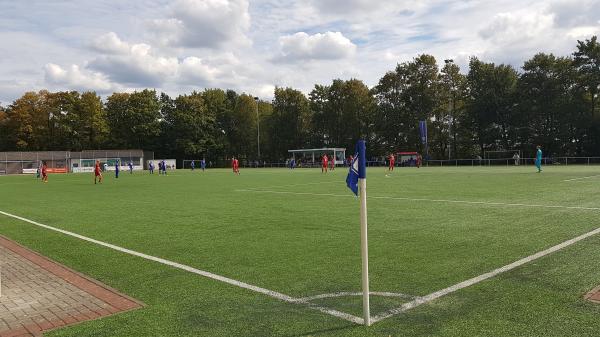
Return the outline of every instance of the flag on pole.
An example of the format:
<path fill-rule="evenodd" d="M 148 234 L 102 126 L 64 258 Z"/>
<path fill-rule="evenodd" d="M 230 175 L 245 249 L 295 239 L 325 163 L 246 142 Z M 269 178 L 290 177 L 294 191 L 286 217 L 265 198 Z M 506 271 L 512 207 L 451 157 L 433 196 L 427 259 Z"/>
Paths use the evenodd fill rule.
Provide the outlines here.
<path fill-rule="evenodd" d="M 359 176 L 358 169 L 358 161 L 359 157 L 358 152 L 356 152 L 350 164 L 350 166 L 348 174 L 346 179 L 346 183 L 349 189 L 357 196 L 358 196 L 358 180 Z"/>
<path fill-rule="evenodd" d="M 368 265 L 368 252 L 367 229 L 367 206 L 366 183 L 366 145 L 364 140 L 359 140 L 356 146 L 356 153 L 351 163 L 348 175 L 346 179 L 347 185 L 355 195 L 359 195 L 360 203 L 361 246 L 362 274 L 363 306 L 363 323 L 368 326 L 371 324 L 370 319 L 369 288 Z"/>

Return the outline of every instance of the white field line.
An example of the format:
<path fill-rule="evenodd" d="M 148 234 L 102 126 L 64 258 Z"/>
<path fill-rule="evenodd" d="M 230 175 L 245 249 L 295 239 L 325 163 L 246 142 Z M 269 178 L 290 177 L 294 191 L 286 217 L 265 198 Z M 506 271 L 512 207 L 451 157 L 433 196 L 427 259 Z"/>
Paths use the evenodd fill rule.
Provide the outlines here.
<path fill-rule="evenodd" d="M 254 189 L 260 189 L 277 188 L 292 187 L 310 185 L 314 185 L 331 184 L 335 184 L 333 183 L 339 184 L 339 181 L 331 181 L 327 182 L 323 182 L 307 183 L 292 184 L 286 185 L 271 186 L 267 186 L 263 187 L 263 186 L 251 188 Z"/>
<path fill-rule="evenodd" d="M 420 297 L 397 308 L 388 311 L 372 318 L 371 322 L 376 322 L 401 313 L 449 294 L 481 282 L 488 279 L 516 268 L 530 262 L 560 250 L 596 234 L 600 233 L 600 227 L 594 230 L 534 254 L 489 272 L 462 282 L 458 283 L 447 288 L 443 289 L 422 297 Z"/>
<path fill-rule="evenodd" d="M 364 294 L 361 292 L 339 292 L 337 293 L 332 293 L 322 294 L 300 298 L 299 300 L 305 301 L 309 302 L 318 299 L 331 298 L 347 296 L 361 296 Z M 372 291 L 368 293 L 372 296 L 393 297 L 399 298 L 412 299 L 418 298 L 415 296 L 400 293 L 386 292 L 374 292 Z"/>
<path fill-rule="evenodd" d="M 363 319 L 359 317 L 335 310 L 315 305 L 308 302 L 302 299 L 296 298 L 274 291 L 229 278 L 209 272 L 201 270 L 182 264 L 161 258 L 145 254 L 91 238 L 72 232 L 50 226 L 25 218 L 2 211 L 0 211 L 0 214 L 32 224 L 46 229 L 54 231 L 86 241 L 124 253 L 135 256 L 186 271 L 235 286 L 246 289 L 266 295 L 288 303 L 297 303 L 305 305 L 312 309 L 340 318 L 359 324 L 363 324 Z"/>
<path fill-rule="evenodd" d="M 593 178 L 596 177 L 600 177 L 600 175 L 592 175 L 594 176 L 589 176 L 577 178 L 575 178 L 563 180 L 563 182 L 567 182 L 580 180 Z"/>
<path fill-rule="evenodd" d="M 567 206 L 561 205 L 524 204 L 522 203 L 508 203 L 498 202 L 476 201 L 456 200 L 442 199 L 416 198 L 400 197 L 378 196 L 368 196 L 369 199 L 399 200 L 404 201 L 420 201 L 431 202 L 448 203 L 495 206 L 520 207 L 543 208 L 566 209 L 586 210 L 599 211 L 600 207 Z M 236 192 L 248 192 L 261 193 L 278 194 L 301 195 L 334 197 L 357 198 L 350 194 L 341 194 L 319 193 L 301 192 L 279 191 L 244 189 L 237 189 Z"/>

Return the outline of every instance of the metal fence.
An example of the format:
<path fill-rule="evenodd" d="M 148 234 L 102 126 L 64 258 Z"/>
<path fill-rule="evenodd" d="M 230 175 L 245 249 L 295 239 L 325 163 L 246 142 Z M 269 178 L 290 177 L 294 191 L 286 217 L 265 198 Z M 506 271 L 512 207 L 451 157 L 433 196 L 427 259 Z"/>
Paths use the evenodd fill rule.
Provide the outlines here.
<path fill-rule="evenodd" d="M 468 166 L 509 166 L 534 165 L 535 158 L 521 158 L 517 160 L 512 158 L 492 159 L 476 159 L 429 160 L 423 160 L 422 166 L 427 167 L 446 167 L 459 166 L 463 167 Z M 542 165 L 600 165 L 600 157 L 546 157 L 542 159 Z M 244 168 L 284 168 L 289 167 L 289 162 L 248 162 L 244 161 L 239 165 Z M 368 160 L 366 166 L 373 167 L 388 166 L 387 160 Z M 321 168 L 321 162 L 297 164 L 296 168 Z M 229 162 L 225 161 L 220 161 L 218 166 L 213 167 L 230 167 Z M 416 163 L 412 162 L 410 165 L 399 163 L 396 164 L 397 167 L 414 167 Z M 341 167 L 348 165 L 338 165 L 335 167 Z"/>
<path fill-rule="evenodd" d="M 424 166 L 433 167 L 437 166 L 441 167 L 456 166 L 508 166 L 533 165 L 535 161 L 535 158 L 521 158 L 519 159 L 507 158 L 501 159 L 465 159 L 443 160 L 432 160 L 424 161 Z M 542 165 L 562 165 L 566 166 L 571 165 L 600 165 L 600 157 L 546 157 L 542 159 Z"/>

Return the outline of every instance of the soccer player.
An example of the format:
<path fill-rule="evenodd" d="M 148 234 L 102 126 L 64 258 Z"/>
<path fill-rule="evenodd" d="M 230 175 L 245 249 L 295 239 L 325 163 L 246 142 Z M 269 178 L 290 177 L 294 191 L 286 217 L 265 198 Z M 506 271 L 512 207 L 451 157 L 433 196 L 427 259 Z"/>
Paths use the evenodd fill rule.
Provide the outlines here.
<path fill-rule="evenodd" d="M 416 163 L 417 168 L 420 168 L 422 164 L 422 158 L 421 154 L 417 154 L 417 158 Z"/>
<path fill-rule="evenodd" d="M 100 162 L 101 161 L 97 160 L 96 161 L 94 172 L 95 176 L 94 181 L 95 184 L 97 184 L 97 182 L 102 183 L 103 178 L 100 166 Z"/>
<path fill-rule="evenodd" d="M 133 172 L 133 165 L 131 161 L 130 160 L 128 164 L 130 173 L 131 175 Z"/>
<path fill-rule="evenodd" d="M 537 149 L 535 163 L 536 168 L 537 166 L 538 172 L 538 173 L 542 172 L 541 166 L 542 164 L 542 153 L 541 146 L 539 145 L 536 147 Z"/>
<path fill-rule="evenodd" d="M 520 161 L 520 155 L 517 153 L 516 152 L 513 156 L 513 161 L 514 159 L 515 166 L 518 166 Z"/>
<path fill-rule="evenodd" d="M 205 159 L 202 159 L 200 162 L 201 169 L 204 173 L 206 166 L 206 164 Z"/>
<path fill-rule="evenodd" d="M 238 175 L 240 174 L 239 167 L 239 161 L 234 156 L 232 159 L 232 168 L 234 173 Z"/>
<path fill-rule="evenodd" d="M 117 178 L 118 180 L 119 174 L 119 170 L 120 170 L 119 166 L 119 162 L 118 159 L 115 163 L 115 178 Z"/>
<path fill-rule="evenodd" d="M 161 165 L 162 167 L 163 175 L 167 175 L 167 166 L 165 161 L 163 159 L 161 163 L 163 165 Z"/>
<path fill-rule="evenodd" d="M 47 169 L 47 165 L 45 161 L 42 164 L 41 172 L 42 176 L 42 182 L 47 183 L 48 181 Z"/>
<path fill-rule="evenodd" d="M 328 158 L 326 154 L 324 154 L 322 158 L 322 173 L 327 173 L 328 167 Z"/>
<path fill-rule="evenodd" d="M 194 160 L 192 160 L 191 165 L 191 169 L 193 172 L 195 168 L 195 164 Z"/>
<path fill-rule="evenodd" d="M 392 171 L 394 170 L 395 162 L 395 157 L 392 152 L 392 154 L 389 155 L 389 164 L 388 171 Z"/>
<path fill-rule="evenodd" d="M 154 173 L 154 166 L 153 162 L 150 162 L 148 166 L 149 170 L 149 173 L 152 174 Z"/>
<path fill-rule="evenodd" d="M 332 157 L 330 163 L 331 161 L 331 171 L 334 171 L 335 169 L 335 157 Z"/>

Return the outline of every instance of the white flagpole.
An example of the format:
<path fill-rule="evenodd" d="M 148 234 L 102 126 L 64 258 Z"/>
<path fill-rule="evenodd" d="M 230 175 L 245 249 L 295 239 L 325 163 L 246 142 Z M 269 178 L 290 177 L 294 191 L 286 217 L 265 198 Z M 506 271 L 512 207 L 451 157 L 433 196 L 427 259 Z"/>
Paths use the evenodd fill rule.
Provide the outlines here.
<path fill-rule="evenodd" d="M 359 147 L 359 181 L 360 203 L 361 240 L 362 275 L 363 305 L 363 313 L 364 323 L 366 326 L 370 326 L 370 314 L 369 291 L 368 259 L 367 221 L 367 204 L 366 181 L 366 148 L 364 140 L 359 140 L 358 149 Z"/>

